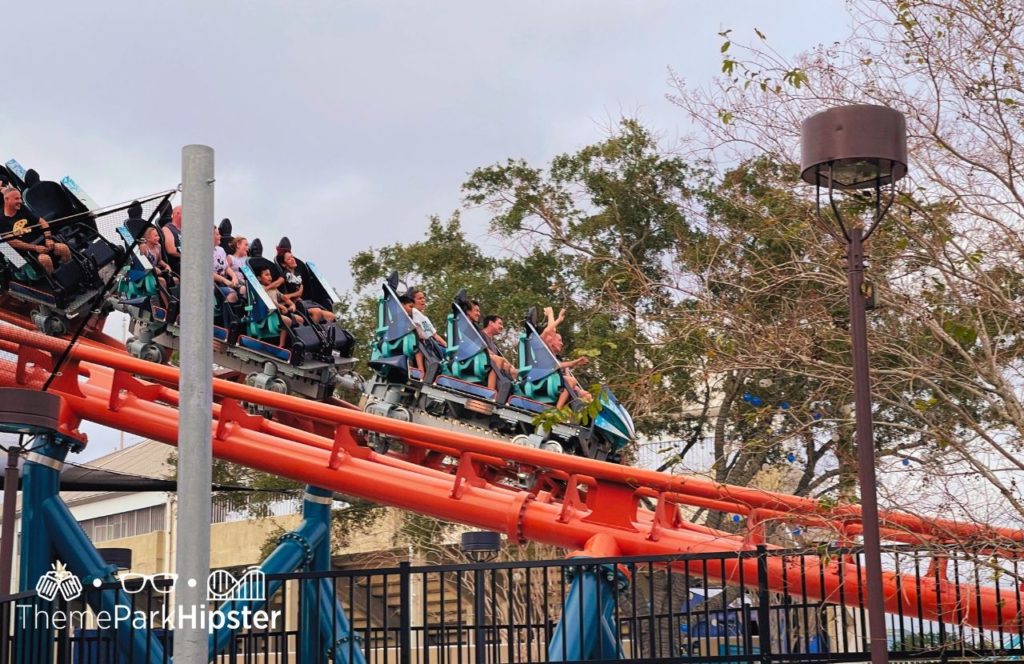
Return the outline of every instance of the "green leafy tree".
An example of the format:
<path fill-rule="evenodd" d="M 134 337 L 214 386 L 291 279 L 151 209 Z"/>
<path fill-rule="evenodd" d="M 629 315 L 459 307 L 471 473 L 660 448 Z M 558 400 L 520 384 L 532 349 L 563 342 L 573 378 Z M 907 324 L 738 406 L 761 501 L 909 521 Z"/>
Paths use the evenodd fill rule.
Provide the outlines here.
<path fill-rule="evenodd" d="M 1024 19 L 1019 3 L 991 0 L 964 3 L 947 0 L 856 0 L 846 4 L 856 30 L 847 38 L 788 59 L 759 32 L 744 44 L 733 34 L 723 34 L 722 77 L 709 87 L 689 88 L 677 79 L 674 99 L 698 127 L 698 141 L 709 153 L 736 163 L 763 157 L 782 164 L 796 163 L 801 120 L 825 107 L 871 102 L 896 108 L 907 117 L 911 175 L 885 224 L 870 244 L 871 274 L 882 309 L 873 313 L 869 331 L 875 393 L 876 446 L 898 458 L 902 455 L 922 472 L 883 484 L 890 504 L 950 511 L 974 520 L 1019 523 L 1024 519 L 1024 498 L 1015 478 L 1024 467 L 1020 442 L 1024 419 L 1024 394 L 1021 390 L 1021 257 L 1024 253 L 1024 230 L 1018 147 L 1024 139 L 1024 54 L 1019 45 Z M 818 345 L 801 344 L 799 328 L 779 327 L 778 343 L 765 339 L 758 352 L 790 359 L 790 373 L 841 379 L 843 348 L 821 319 Z M 840 254 L 819 261 L 822 273 L 842 266 Z M 842 304 L 836 302 L 833 326 L 843 326 Z M 804 187 L 793 195 L 806 200 L 810 192 Z M 842 293 L 841 279 L 835 279 L 834 292 Z M 785 350 L 804 347 L 802 354 Z"/>
<path fill-rule="evenodd" d="M 607 139 L 570 154 L 558 155 L 543 169 L 518 159 L 475 170 L 463 187 L 467 203 L 485 206 L 492 212 L 491 231 L 508 240 L 539 247 L 557 258 L 550 299 L 555 306 L 568 308 L 569 323 L 562 334 L 576 351 L 596 359 L 582 374 L 585 384 L 601 383 L 612 389 L 630 410 L 642 433 L 681 429 L 680 413 L 683 399 L 693 390 L 692 376 L 685 364 L 694 351 L 689 338 L 680 338 L 664 324 L 670 311 L 686 304 L 675 297 L 672 287 L 673 269 L 681 250 L 702 232 L 690 223 L 685 210 L 694 198 L 694 183 L 702 176 L 678 157 L 663 152 L 654 136 L 636 120 L 624 119 Z"/>

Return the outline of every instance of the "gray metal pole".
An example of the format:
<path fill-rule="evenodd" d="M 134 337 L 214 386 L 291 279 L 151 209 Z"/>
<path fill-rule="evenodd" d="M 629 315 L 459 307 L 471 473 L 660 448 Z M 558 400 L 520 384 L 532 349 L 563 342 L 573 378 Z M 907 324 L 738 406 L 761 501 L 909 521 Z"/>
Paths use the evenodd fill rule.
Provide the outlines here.
<path fill-rule="evenodd" d="M 11 583 L 13 575 L 13 553 L 15 537 L 16 503 L 19 482 L 18 459 L 20 455 L 22 439 L 19 435 L 18 445 L 11 444 L 8 448 L 7 455 L 7 463 L 4 475 L 4 495 L 2 532 L 0 536 L 0 597 L 11 593 Z"/>
<path fill-rule="evenodd" d="M 176 624 L 174 634 L 174 661 L 178 664 L 208 663 L 208 632 L 200 627 L 198 608 L 206 603 L 207 579 L 209 572 L 212 463 L 211 445 L 212 425 L 213 232 L 214 220 L 214 150 L 203 145 L 188 145 L 182 149 L 182 219 L 180 384 L 180 415 L 178 448 L 177 533 L 175 568 L 178 575 L 176 586 L 176 604 L 187 613 L 194 611 L 195 623 Z"/>
<path fill-rule="evenodd" d="M 862 291 L 864 280 L 864 259 L 862 241 L 863 228 L 855 227 L 849 230 L 850 239 L 847 245 L 847 257 L 851 338 L 854 370 L 856 442 L 857 448 L 866 575 L 866 595 L 868 614 L 868 634 L 872 664 L 888 664 L 888 658 L 881 558 L 880 532 L 878 514 L 872 414 L 872 403 L 867 340 L 865 295 Z"/>

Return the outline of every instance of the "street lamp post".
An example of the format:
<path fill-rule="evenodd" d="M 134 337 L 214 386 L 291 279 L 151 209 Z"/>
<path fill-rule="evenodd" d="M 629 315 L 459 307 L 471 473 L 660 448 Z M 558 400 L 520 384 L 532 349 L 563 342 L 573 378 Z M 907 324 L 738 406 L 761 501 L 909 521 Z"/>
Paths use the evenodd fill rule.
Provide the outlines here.
<path fill-rule="evenodd" d="M 854 376 L 856 441 L 861 502 L 868 616 L 868 634 L 872 663 L 888 664 L 888 648 L 886 636 L 873 436 L 871 390 L 867 342 L 866 301 L 873 295 L 865 284 L 863 246 L 885 216 L 895 197 L 895 183 L 907 173 L 906 123 L 903 114 L 888 107 L 872 105 L 854 105 L 830 109 L 807 118 L 801 126 L 801 178 L 816 187 L 816 222 L 831 236 L 846 247 L 851 338 Z M 835 190 L 855 190 L 874 189 L 874 215 L 866 226 L 859 221 L 844 220 L 834 197 Z M 822 189 L 827 190 L 828 202 L 833 214 L 831 219 L 821 212 Z"/>

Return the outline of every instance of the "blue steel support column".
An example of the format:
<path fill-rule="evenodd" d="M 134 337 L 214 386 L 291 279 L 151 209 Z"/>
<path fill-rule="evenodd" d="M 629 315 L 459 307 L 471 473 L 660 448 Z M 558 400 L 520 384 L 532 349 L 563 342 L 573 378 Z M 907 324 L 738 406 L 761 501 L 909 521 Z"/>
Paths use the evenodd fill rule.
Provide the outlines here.
<path fill-rule="evenodd" d="M 290 573 L 310 565 L 314 558 L 314 552 L 321 541 L 328 537 L 328 527 L 321 518 L 312 519 L 306 518 L 300 524 L 298 528 L 282 536 L 277 547 L 259 567 L 267 575 Z M 254 611 L 262 609 L 284 583 L 279 579 L 268 580 L 265 593 L 266 601 L 244 601 L 234 600 L 221 605 L 220 610 L 225 612 L 249 610 Z M 211 658 L 227 649 L 236 631 L 224 626 L 210 635 L 210 650 Z"/>
<path fill-rule="evenodd" d="M 48 572 L 55 561 L 53 540 L 42 516 L 42 507 L 47 498 L 59 495 L 60 473 L 69 450 L 65 442 L 47 436 L 36 438 L 27 448 L 33 450 L 26 454 L 22 472 L 22 501 L 21 540 L 19 570 L 19 591 L 24 592 L 33 590 L 39 578 Z"/>
<path fill-rule="evenodd" d="M 366 664 L 361 642 L 352 632 L 348 618 L 335 593 L 335 589 L 329 579 L 320 579 L 320 605 L 319 616 L 320 630 L 322 642 L 328 644 L 327 648 L 331 653 L 334 662 L 338 664 Z"/>
<path fill-rule="evenodd" d="M 307 579 L 302 581 L 300 625 L 300 649 L 302 660 L 311 664 L 326 664 L 328 654 L 326 645 L 331 635 L 321 635 L 321 585 L 319 579 Z M 308 485 L 304 496 L 303 515 L 305 520 L 321 523 L 325 526 L 326 534 L 313 545 L 311 562 L 309 566 L 309 572 L 321 572 L 330 570 L 330 515 L 334 492 Z"/>
<path fill-rule="evenodd" d="M 19 591 L 26 592 L 34 590 L 39 579 L 47 573 L 55 562 L 54 542 L 43 515 L 43 504 L 49 498 L 59 494 L 59 474 L 69 449 L 66 443 L 51 435 L 36 437 L 26 448 L 33 451 L 26 454 L 22 472 L 22 493 L 21 536 L 19 570 Z M 17 649 L 18 662 L 51 661 L 53 647 L 52 630 L 38 623 L 33 616 L 22 615 L 19 611 L 16 615 L 17 642 L 21 644 Z M 42 611 L 48 608 L 41 598 L 36 605 Z"/>
<path fill-rule="evenodd" d="M 316 584 L 316 625 L 319 637 L 318 650 L 324 663 L 330 655 L 335 664 L 365 664 L 365 658 L 359 642 L 354 640 L 346 613 L 337 596 L 334 584 L 327 578 L 321 578 Z M 326 534 L 313 549 L 312 571 L 326 572 L 331 570 L 331 511 L 334 492 L 310 486 L 306 491 L 304 506 L 304 515 L 306 519 L 322 524 Z M 314 597 L 312 588 L 306 588 L 303 596 Z"/>
<path fill-rule="evenodd" d="M 113 620 L 116 627 L 116 640 L 118 653 L 133 662 L 158 664 L 164 661 L 164 650 L 159 640 L 147 629 L 134 629 L 131 611 L 132 601 L 120 589 L 95 590 L 93 583 L 96 579 L 105 584 L 116 580 L 116 566 L 107 564 L 59 496 L 52 496 L 44 501 L 41 512 L 52 538 L 58 555 L 81 581 L 85 600 L 95 612 L 105 611 Z"/>
<path fill-rule="evenodd" d="M 628 587 L 628 579 L 613 565 L 581 565 L 573 578 L 560 621 L 555 630 L 548 648 L 548 661 L 579 661 L 597 659 L 623 659 L 623 654 L 613 623 L 613 615 L 618 592 Z"/>

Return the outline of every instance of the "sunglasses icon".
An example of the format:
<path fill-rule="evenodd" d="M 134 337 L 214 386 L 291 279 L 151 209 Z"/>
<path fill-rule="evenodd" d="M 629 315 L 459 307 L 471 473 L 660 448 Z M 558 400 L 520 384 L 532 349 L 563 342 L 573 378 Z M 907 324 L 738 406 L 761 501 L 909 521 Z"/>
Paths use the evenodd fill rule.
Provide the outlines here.
<path fill-rule="evenodd" d="M 120 582 L 124 592 L 130 594 L 135 594 L 141 592 L 148 584 L 153 591 L 162 594 L 168 594 L 173 590 L 178 576 L 176 573 L 161 573 L 151 574 L 129 573 L 120 577 Z"/>

